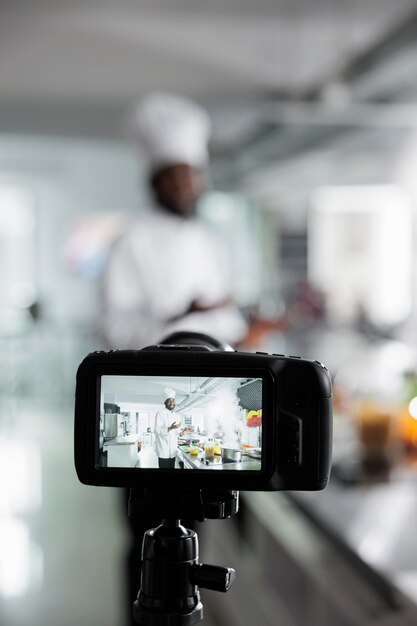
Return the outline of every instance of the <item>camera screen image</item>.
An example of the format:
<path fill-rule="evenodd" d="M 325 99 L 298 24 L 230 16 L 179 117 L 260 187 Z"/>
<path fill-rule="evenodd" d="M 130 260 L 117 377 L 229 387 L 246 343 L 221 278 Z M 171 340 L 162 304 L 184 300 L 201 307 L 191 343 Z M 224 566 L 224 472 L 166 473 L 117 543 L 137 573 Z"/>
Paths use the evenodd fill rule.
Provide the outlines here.
<path fill-rule="evenodd" d="M 103 375 L 99 377 L 100 391 L 99 427 L 97 431 L 98 456 L 97 469 L 112 468 L 130 468 L 137 471 L 145 469 L 262 471 L 262 413 L 263 385 L 262 378 L 251 378 L 243 377 Z"/>

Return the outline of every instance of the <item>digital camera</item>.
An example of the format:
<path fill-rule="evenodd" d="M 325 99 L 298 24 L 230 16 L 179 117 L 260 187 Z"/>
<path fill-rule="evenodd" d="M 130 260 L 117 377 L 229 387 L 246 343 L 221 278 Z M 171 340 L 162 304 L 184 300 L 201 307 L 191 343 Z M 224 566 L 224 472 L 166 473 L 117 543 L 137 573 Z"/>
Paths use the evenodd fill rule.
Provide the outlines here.
<path fill-rule="evenodd" d="M 320 490 L 326 486 L 330 474 L 332 435 L 332 387 L 329 372 L 320 362 L 275 354 L 224 351 L 201 345 L 161 344 L 138 350 L 99 351 L 89 354 L 77 369 L 75 419 L 75 466 L 80 481 L 87 485 L 191 491 L 196 489 L 271 490 Z"/>

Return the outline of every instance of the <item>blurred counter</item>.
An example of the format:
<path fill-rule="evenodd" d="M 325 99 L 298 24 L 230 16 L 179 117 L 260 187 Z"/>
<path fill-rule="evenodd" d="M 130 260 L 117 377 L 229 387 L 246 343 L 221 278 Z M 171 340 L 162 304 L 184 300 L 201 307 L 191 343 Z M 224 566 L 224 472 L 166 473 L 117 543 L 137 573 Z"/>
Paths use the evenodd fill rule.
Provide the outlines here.
<path fill-rule="evenodd" d="M 227 521 L 210 520 L 202 526 L 202 555 L 209 554 L 211 562 L 235 567 L 238 574 L 237 581 L 228 594 L 216 594 L 211 607 L 220 626 L 255 623 L 264 626 L 274 626 L 278 623 L 287 626 L 415 626 L 417 622 L 417 605 L 390 577 L 382 574 L 359 556 L 354 546 L 350 547 L 337 527 L 337 519 L 344 518 L 345 525 L 349 527 L 349 516 L 345 509 L 330 519 L 326 508 L 334 514 L 342 500 L 336 492 L 331 484 L 328 491 L 307 494 L 249 492 L 241 494 L 241 506 L 238 514 Z M 327 493 L 331 494 L 330 499 L 324 502 Z"/>
<path fill-rule="evenodd" d="M 385 482 L 364 481 L 353 484 L 346 483 L 344 474 L 339 478 L 339 468 L 336 463 L 333 476 L 327 488 L 322 492 L 301 492 L 289 494 L 303 512 L 336 538 L 346 543 L 365 563 L 390 580 L 417 604 L 417 550 L 416 531 L 417 509 L 417 468 L 403 464 L 392 468 Z"/>

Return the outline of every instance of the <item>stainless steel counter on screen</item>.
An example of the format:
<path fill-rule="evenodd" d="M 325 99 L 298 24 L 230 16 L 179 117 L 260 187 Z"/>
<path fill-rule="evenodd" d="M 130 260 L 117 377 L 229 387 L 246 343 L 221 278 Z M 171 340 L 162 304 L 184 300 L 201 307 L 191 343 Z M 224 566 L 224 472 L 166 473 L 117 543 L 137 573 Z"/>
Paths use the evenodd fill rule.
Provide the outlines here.
<path fill-rule="evenodd" d="M 207 464 L 205 460 L 204 451 L 195 456 L 179 447 L 178 448 L 177 453 L 178 461 L 183 463 L 185 468 L 201 470 L 201 469 L 220 470 L 242 470 L 257 471 L 261 470 L 261 461 L 245 455 L 242 456 L 242 460 L 239 462 L 222 462 L 221 456 L 211 461 Z"/>
<path fill-rule="evenodd" d="M 138 460 L 138 447 L 139 435 L 125 435 L 110 439 L 104 442 L 103 449 L 108 455 L 108 465 L 111 467 L 136 467 Z"/>

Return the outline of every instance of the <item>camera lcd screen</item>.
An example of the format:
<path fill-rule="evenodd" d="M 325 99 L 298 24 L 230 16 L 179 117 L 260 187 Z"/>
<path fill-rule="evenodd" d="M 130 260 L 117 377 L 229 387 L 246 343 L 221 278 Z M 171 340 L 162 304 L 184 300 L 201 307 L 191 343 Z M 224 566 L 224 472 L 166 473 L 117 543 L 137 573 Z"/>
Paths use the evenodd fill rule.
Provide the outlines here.
<path fill-rule="evenodd" d="M 188 470 L 229 470 L 260 471 L 262 467 L 262 411 L 263 387 L 262 378 L 165 376 L 104 375 L 100 377 L 100 404 L 98 436 L 98 456 L 97 469 L 112 468 L 130 468 L 136 471 L 143 469 Z"/>

